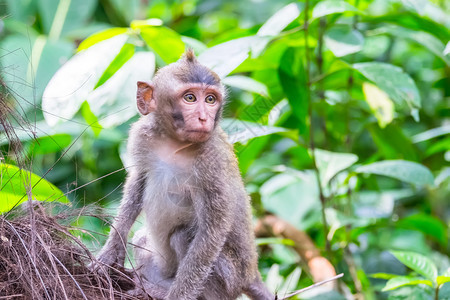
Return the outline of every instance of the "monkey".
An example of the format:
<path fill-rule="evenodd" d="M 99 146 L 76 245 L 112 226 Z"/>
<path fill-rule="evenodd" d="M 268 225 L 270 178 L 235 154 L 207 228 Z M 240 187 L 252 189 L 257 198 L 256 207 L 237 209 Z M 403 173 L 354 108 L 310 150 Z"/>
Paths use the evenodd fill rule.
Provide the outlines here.
<path fill-rule="evenodd" d="M 126 254 L 126 244 L 129 230 L 142 210 L 145 214 L 145 226 L 134 235 L 132 242 L 134 246 L 135 268 L 138 275 L 137 286 L 131 293 L 137 295 L 148 295 L 155 299 L 186 299 L 221 300 L 235 299 L 243 293 L 253 299 L 269 300 L 276 298 L 264 285 L 257 267 L 257 254 L 251 218 L 250 199 L 246 192 L 233 148 L 219 124 L 226 99 L 226 90 L 217 74 L 198 62 L 193 50 L 187 49 L 178 61 L 163 67 L 157 71 L 151 82 L 137 82 L 137 107 L 142 117 L 131 127 L 127 144 L 127 150 L 131 160 L 131 166 L 128 171 L 118 215 L 114 221 L 107 241 L 97 256 L 97 261 L 101 264 L 112 266 L 123 266 Z"/>

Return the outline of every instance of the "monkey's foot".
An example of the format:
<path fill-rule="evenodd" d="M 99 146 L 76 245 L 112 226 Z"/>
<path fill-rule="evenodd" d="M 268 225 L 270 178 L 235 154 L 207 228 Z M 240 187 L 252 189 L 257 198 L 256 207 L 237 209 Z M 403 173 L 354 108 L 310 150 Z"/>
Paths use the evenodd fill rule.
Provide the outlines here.
<path fill-rule="evenodd" d="M 133 280 L 134 280 L 136 287 L 133 289 L 126 292 L 129 295 L 143 299 L 149 299 L 160 300 L 165 299 L 168 293 L 167 289 L 157 284 L 150 282 L 145 279 L 136 276 Z"/>

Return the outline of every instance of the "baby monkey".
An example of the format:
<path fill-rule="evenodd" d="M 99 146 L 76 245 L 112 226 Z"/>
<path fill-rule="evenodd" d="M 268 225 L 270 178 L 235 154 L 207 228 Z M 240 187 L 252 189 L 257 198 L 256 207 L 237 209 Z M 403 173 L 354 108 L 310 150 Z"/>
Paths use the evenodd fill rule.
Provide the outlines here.
<path fill-rule="evenodd" d="M 123 266 L 126 254 L 126 243 L 129 230 L 142 210 L 146 213 L 146 225 L 134 235 L 136 268 L 139 278 L 134 294 L 139 296 L 147 294 L 156 299 L 235 299 L 243 293 L 254 299 L 275 299 L 262 282 L 257 267 L 257 255 L 252 227 L 249 199 L 244 187 L 233 148 L 219 124 L 227 93 L 218 75 L 198 62 L 192 50 L 187 50 L 182 59 L 159 70 L 151 83 L 138 82 L 137 105 L 142 117 L 131 128 L 128 144 L 128 153 L 132 162 L 126 181 L 118 216 L 113 225 L 108 240 L 98 256 L 100 262 L 107 265 Z"/>

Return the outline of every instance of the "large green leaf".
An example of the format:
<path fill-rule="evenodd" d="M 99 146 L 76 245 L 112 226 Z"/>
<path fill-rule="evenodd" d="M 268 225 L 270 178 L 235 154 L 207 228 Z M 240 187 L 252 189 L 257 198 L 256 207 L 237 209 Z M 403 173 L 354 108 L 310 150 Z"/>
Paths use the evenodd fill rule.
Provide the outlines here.
<path fill-rule="evenodd" d="M 307 85 L 307 76 L 303 61 L 303 56 L 301 52 L 298 48 L 288 48 L 282 56 L 278 73 L 281 84 L 291 106 L 293 113 L 299 121 L 299 129 L 301 134 L 306 134 L 307 128 L 308 103 L 308 95 L 309 91 Z"/>
<path fill-rule="evenodd" d="M 221 81 L 226 85 L 233 87 L 236 87 L 243 90 L 251 92 L 256 93 L 264 97 L 268 97 L 268 89 L 266 85 L 265 84 L 254 79 L 253 78 L 241 75 L 236 75 L 232 76 L 228 76 Z"/>
<path fill-rule="evenodd" d="M 78 51 L 84 50 L 99 42 L 127 32 L 129 28 L 124 28 L 117 27 L 113 28 L 110 28 L 96 33 L 90 36 L 81 42 L 77 50 Z"/>
<path fill-rule="evenodd" d="M 448 65 L 450 65 L 450 59 L 445 56 L 444 52 L 445 48 L 445 44 L 436 37 L 429 33 L 423 31 L 419 31 L 411 30 L 397 26 L 391 26 L 387 27 L 382 27 L 377 29 L 377 33 L 383 34 L 388 33 L 396 38 L 404 38 L 415 42 L 424 47 L 441 59 Z"/>
<path fill-rule="evenodd" d="M 423 276 L 427 279 L 434 283 L 436 282 L 437 275 L 438 275 L 436 266 L 434 264 L 430 259 L 423 255 L 418 253 L 413 252 L 395 251 L 390 251 L 397 259 L 410 268 L 414 271 Z"/>
<path fill-rule="evenodd" d="M 146 43 L 164 62 L 168 64 L 177 61 L 181 57 L 185 50 L 185 45 L 178 33 L 166 27 L 158 26 L 149 26 L 141 29 L 140 33 L 142 37 Z"/>
<path fill-rule="evenodd" d="M 348 153 L 340 153 L 332 152 L 316 148 L 314 152 L 316 160 L 317 167 L 319 171 L 320 176 L 322 185 L 326 186 L 334 176 L 343 170 L 348 168 L 358 161 L 358 156 L 354 154 Z"/>
<path fill-rule="evenodd" d="M 300 15 L 300 11 L 298 3 L 290 3 L 284 7 L 279 10 L 264 23 L 260 28 L 257 33 L 257 35 L 262 36 L 276 36 L 293 21 Z"/>
<path fill-rule="evenodd" d="M 360 13 L 360 11 L 355 7 L 348 3 L 347 1 L 325 0 L 326 1 L 321 1 L 315 5 L 315 6 L 312 13 L 312 18 L 319 18 L 327 15 L 339 13 L 350 12 L 356 12 Z"/>
<path fill-rule="evenodd" d="M 51 39 L 59 39 L 59 38 L 72 30 L 82 27 L 88 19 L 93 13 L 97 5 L 97 0 L 40 0 L 38 3 L 38 7 L 44 31 L 48 34 Z"/>
<path fill-rule="evenodd" d="M 363 21 L 367 21 L 373 23 L 391 23 L 405 27 L 411 29 L 421 31 L 425 31 L 435 36 L 441 40 L 441 42 L 446 43 L 450 40 L 450 30 L 444 26 L 435 22 L 435 21 L 430 19 L 424 18 L 418 15 L 407 12 L 401 12 L 377 17 L 367 17 L 363 18 Z"/>
<path fill-rule="evenodd" d="M 16 98 L 21 98 L 27 101 L 21 101 L 21 108 L 26 112 L 31 104 L 39 101 L 46 86 L 55 72 L 61 67 L 62 63 L 68 59 L 72 54 L 74 46 L 68 42 L 57 40 L 50 40 L 42 35 L 38 36 L 34 36 L 30 34 L 30 36 L 14 35 L 10 35 L 0 41 L 0 64 L 5 68 L 1 75 Z"/>
<path fill-rule="evenodd" d="M 155 55 L 151 52 L 145 52 L 141 51 L 136 53 L 116 72 L 102 85 L 88 94 L 87 99 L 90 109 L 94 115 L 98 117 L 100 125 L 107 128 L 119 125 L 127 121 L 131 118 L 136 115 L 137 111 L 135 99 L 137 90 L 136 81 L 149 81 L 153 75 L 155 68 Z"/>
<path fill-rule="evenodd" d="M 1 163 L 0 168 L 1 185 L 0 188 L 0 213 L 6 212 L 21 203 L 28 200 L 27 190 L 30 189 L 32 200 L 45 201 L 58 201 L 64 203 L 69 203 L 69 200 L 65 197 L 64 193 L 52 184 L 51 183 L 35 174 L 12 165 Z"/>
<path fill-rule="evenodd" d="M 200 62 L 213 70 L 222 78 L 226 76 L 239 66 L 244 61 L 248 58 L 252 48 L 257 46 L 261 41 L 269 39 L 265 37 L 255 36 L 249 36 L 228 41 L 214 46 L 201 53 L 198 58 Z"/>
<path fill-rule="evenodd" d="M 437 283 L 438 285 L 442 285 L 442 284 L 450 282 L 450 276 L 438 276 L 437 279 Z"/>
<path fill-rule="evenodd" d="M 320 220 L 320 204 L 318 194 L 318 189 L 316 177 L 313 172 L 301 172 L 286 168 L 283 172 L 272 177 L 263 184 L 260 189 L 261 197 L 264 209 L 274 214 L 287 221 L 298 228 L 304 230 L 309 228 Z"/>
<path fill-rule="evenodd" d="M 29 146 L 31 153 L 36 154 L 44 154 L 60 152 L 65 148 L 71 144 L 72 138 L 69 134 L 60 133 L 60 134 L 49 135 L 47 136 L 42 136 L 34 140 Z"/>
<path fill-rule="evenodd" d="M 385 91 L 399 108 L 409 108 L 414 118 L 418 121 L 418 114 L 417 109 L 421 107 L 421 99 L 417 88 L 411 77 L 400 68 L 389 64 L 377 62 L 368 62 L 366 63 L 358 63 L 353 65 L 353 67 L 368 79 L 375 83 L 380 88 Z"/>
<path fill-rule="evenodd" d="M 447 43 L 443 52 L 444 55 L 446 55 L 450 54 L 450 42 L 447 42 Z"/>
<path fill-rule="evenodd" d="M 448 28 L 450 28 L 450 24 L 449 15 L 441 8 L 436 4 L 431 1 L 427 0 L 402 0 L 404 7 L 408 8 L 419 15 L 428 17 L 430 19 L 440 23 L 444 25 Z"/>
<path fill-rule="evenodd" d="M 24 23 L 29 21 L 31 17 L 33 19 L 37 9 L 37 2 L 39 1 L 33 0 L 5 0 L 6 3 L 0 5 L 6 5 L 9 15 L 10 15 L 16 20 L 20 21 Z"/>
<path fill-rule="evenodd" d="M 398 226 L 409 229 L 414 229 L 420 231 L 424 233 L 428 236 L 430 236 L 440 243 L 444 248 L 447 243 L 447 234 L 445 225 L 438 219 L 432 216 L 424 214 L 415 214 L 402 219 L 398 221 Z"/>
<path fill-rule="evenodd" d="M 364 165 L 359 167 L 355 169 L 356 172 L 361 173 L 366 173 L 373 174 L 382 175 L 390 177 L 406 182 L 413 184 L 420 185 L 433 185 L 435 179 L 429 169 L 422 165 L 414 162 L 402 160 L 387 160 Z"/>
<path fill-rule="evenodd" d="M 103 73 L 99 80 L 94 88 L 95 89 L 102 85 L 103 84 L 110 78 L 133 56 L 135 52 L 134 45 L 126 43 L 122 48 L 118 54 L 108 67 Z"/>
<path fill-rule="evenodd" d="M 105 40 L 96 44 L 89 48 L 78 53 L 59 69 L 50 81 L 45 90 L 42 101 L 42 107 L 44 111 L 44 116 L 47 123 L 52 126 L 63 120 L 69 119 L 73 117 L 87 97 L 96 85 L 104 72 L 120 51 L 125 43 L 128 37 L 127 35 L 119 35 L 109 39 Z"/>
<path fill-rule="evenodd" d="M 390 159 L 396 159 L 400 158 L 405 160 L 418 161 L 419 157 L 416 147 L 412 144 L 410 139 L 403 131 L 401 127 L 394 124 L 388 124 L 385 128 L 381 128 L 381 127 L 375 124 L 370 124 L 368 127 L 370 134 L 378 149 L 379 153 L 383 158 Z"/>
<path fill-rule="evenodd" d="M 412 141 L 415 143 L 426 141 L 439 136 L 450 134 L 450 125 L 445 125 L 440 127 L 439 127 L 428 130 L 415 135 L 412 137 Z"/>
<path fill-rule="evenodd" d="M 336 57 L 340 57 L 344 56 L 361 51 L 363 49 L 364 39 L 363 35 L 359 31 L 354 29 L 350 26 L 346 25 L 335 25 L 327 31 L 324 37 L 326 47 L 331 50 Z"/>

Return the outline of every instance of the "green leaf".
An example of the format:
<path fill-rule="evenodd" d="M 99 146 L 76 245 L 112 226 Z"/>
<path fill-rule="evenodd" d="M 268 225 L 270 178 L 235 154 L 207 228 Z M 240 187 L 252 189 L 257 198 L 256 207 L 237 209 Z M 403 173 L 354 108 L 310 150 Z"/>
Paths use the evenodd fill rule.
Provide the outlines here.
<path fill-rule="evenodd" d="M 380 155 L 387 159 L 396 159 L 401 158 L 405 160 L 417 161 L 420 159 L 417 151 L 416 147 L 413 146 L 409 137 L 405 135 L 401 128 L 395 124 L 390 123 L 384 129 L 375 124 L 369 124 L 368 129 L 372 138 L 376 145 Z"/>
<path fill-rule="evenodd" d="M 447 13 L 443 11 L 440 7 L 428 0 L 402 0 L 403 4 L 405 7 L 422 16 L 425 16 L 432 20 L 433 20 L 445 25 L 448 29 L 450 26 L 450 22 Z"/>
<path fill-rule="evenodd" d="M 42 102 L 42 106 L 46 122 L 52 127 L 63 120 L 71 119 L 79 109 L 81 105 L 87 98 L 98 82 L 101 76 L 120 51 L 125 43 L 128 37 L 127 35 L 119 35 L 96 44 L 89 48 L 78 53 L 62 66 L 51 79 L 44 92 Z"/>
<path fill-rule="evenodd" d="M 363 35 L 359 31 L 354 29 L 350 26 L 346 25 L 335 25 L 327 31 L 324 37 L 325 43 L 328 49 L 330 49 L 336 57 L 342 57 L 354 53 L 361 51 L 363 49 L 364 39 Z"/>
<path fill-rule="evenodd" d="M 159 26 L 163 25 L 163 21 L 161 19 L 155 18 L 149 18 L 151 19 L 143 20 L 133 20 L 130 25 L 131 28 L 134 29 L 139 29 L 147 27 L 155 26 Z"/>
<path fill-rule="evenodd" d="M 424 157 L 428 157 L 437 153 L 442 152 L 447 152 L 450 148 L 450 136 L 445 138 L 444 138 L 437 141 L 433 143 L 427 148 L 425 154 L 427 155 Z"/>
<path fill-rule="evenodd" d="M 393 278 L 398 277 L 398 275 L 385 273 L 376 273 L 368 275 L 373 278 L 382 279 L 388 280 Z"/>
<path fill-rule="evenodd" d="M 185 45 L 178 33 L 166 27 L 160 27 L 153 26 L 142 28 L 140 34 L 146 43 L 164 62 L 168 64 L 177 61 L 181 57 L 185 50 Z"/>
<path fill-rule="evenodd" d="M 201 53 L 207 50 L 208 47 L 202 42 L 198 40 L 191 37 L 183 36 L 181 36 L 182 41 L 184 42 L 186 46 L 192 48 L 196 54 Z"/>
<path fill-rule="evenodd" d="M 27 101 L 21 101 L 21 107 L 25 112 L 29 109 L 35 109 L 31 104 L 31 99 L 40 100 L 43 92 L 47 84 L 55 73 L 61 66 L 63 62 L 71 57 L 73 50 L 73 44 L 68 42 L 57 40 L 50 40 L 43 35 L 37 36 L 10 35 L 0 39 L 0 64 L 5 67 L 5 71 L 1 73 L 3 79 L 7 83 L 13 94 L 18 95 Z"/>
<path fill-rule="evenodd" d="M 260 95 L 264 97 L 268 97 L 268 89 L 266 85 L 250 77 L 245 76 L 241 75 L 235 75 L 233 76 L 229 76 L 224 78 L 222 81 L 224 84 L 229 86 L 238 88 L 247 91 L 255 93 Z"/>
<path fill-rule="evenodd" d="M 281 84 L 291 106 L 293 113 L 299 121 L 299 129 L 301 134 L 306 134 L 307 130 L 307 124 L 306 126 L 309 105 L 307 96 L 309 92 L 307 86 L 306 71 L 303 62 L 303 56 L 298 48 L 288 48 L 284 53 L 281 59 L 280 65 L 278 72 Z"/>
<path fill-rule="evenodd" d="M 427 235 L 433 237 L 437 241 L 444 247 L 446 246 L 447 242 L 447 234 L 445 225 L 438 219 L 432 216 L 421 213 L 419 214 L 412 215 L 398 221 L 398 226 L 408 229 L 412 229 L 420 231 Z"/>
<path fill-rule="evenodd" d="M 420 133 L 415 135 L 411 138 L 414 143 L 420 143 L 418 142 L 426 141 L 431 139 L 442 135 L 446 135 L 450 133 L 450 125 L 444 125 L 444 126 L 431 129 Z"/>
<path fill-rule="evenodd" d="M 320 204 L 318 194 L 318 190 L 317 181 L 314 173 L 310 172 L 302 172 L 287 168 L 280 168 L 281 173 L 273 176 L 262 185 L 260 189 L 261 199 L 264 209 L 276 215 L 290 223 L 297 228 L 305 230 L 316 224 L 320 219 Z"/>
<path fill-rule="evenodd" d="M 282 286 L 277 288 L 277 294 L 280 295 L 286 295 L 291 292 L 295 290 L 299 282 L 302 271 L 299 267 L 296 267 L 285 279 Z"/>
<path fill-rule="evenodd" d="M 348 168 L 358 161 L 358 156 L 354 154 L 348 153 L 339 153 L 318 149 L 316 148 L 314 153 L 315 153 L 317 168 L 318 168 L 321 180 L 323 186 L 327 186 L 330 181 L 335 175 L 344 170 Z"/>
<path fill-rule="evenodd" d="M 378 34 L 379 33 L 387 32 L 396 38 L 404 38 L 413 41 L 426 48 L 432 53 L 438 57 L 448 65 L 450 65 L 450 59 L 447 58 L 444 53 L 445 47 L 444 43 L 437 38 L 431 34 L 426 32 L 420 31 L 416 31 L 396 26 L 391 26 L 389 27 L 381 28 L 377 29 Z"/>
<path fill-rule="evenodd" d="M 98 137 L 102 129 L 102 126 L 98 123 L 98 119 L 95 115 L 91 110 L 88 102 L 86 101 L 82 104 L 81 108 L 81 112 L 83 117 L 87 123 L 91 128 L 95 136 Z"/>
<path fill-rule="evenodd" d="M 339 13 L 350 12 L 354 12 L 361 13 L 358 9 L 350 4 L 346 1 L 326 0 L 325 1 L 321 1 L 315 5 L 315 6 L 312 13 L 312 18 L 314 19 L 322 17 L 327 15 Z"/>
<path fill-rule="evenodd" d="M 362 88 L 363 86 L 363 91 L 365 98 L 377 120 L 380 127 L 383 128 L 390 123 L 391 123 L 394 117 L 394 105 L 392 101 L 385 92 L 381 90 L 376 86 L 370 83 L 364 82 Z"/>
<path fill-rule="evenodd" d="M 90 36 L 80 43 L 79 47 L 77 49 L 78 52 L 82 50 L 84 50 L 100 42 L 113 37 L 119 35 L 126 33 L 128 30 L 128 28 L 121 28 L 117 27 L 115 28 L 110 28 L 96 33 Z"/>
<path fill-rule="evenodd" d="M 214 46 L 201 53 L 198 58 L 199 62 L 210 68 L 217 73 L 219 77 L 223 78 L 233 71 L 235 69 L 244 61 L 248 58 L 252 48 L 268 38 L 256 36 L 249 36 L 228 41 Z"/>
<path fill-rule="evenodd" d="M 155 55 L 151 52 L 138 51 L 134 54 L 113 76 L 102 85 L 88 94 L 87 101 L 92 112 L 99 120 L 102 127 L 109 128 L 122 124 L 137 114 L 137 108 L 134 99 L 136 99 L 137 88 L 136 81 L 147 81 L 151 79 L 155 70 Z"/>
<path fill-rule="evenodd" d="M 423 278 L 416 277 L 400 276 L 396 276 L 395 278 L 389 279 L 382 291 L 388 291 L 396 289 L 403 286 L 425 284 L 431 287 L 434 285 L 431 281 L 422 279 Z"/>
<path fill-rule="evenodd" d="M 276 36 L 293 21 L 300 15 L 300 11 L 299 7 L 297 3 L 290 3 L 284 7 L 279 10 L 264 23 L 258 31 L 257 34 L 259 36 Z"/>
<path fill-rule="evenodd" d="M 431 260 L 425 256 L 421 254 L 413 252 L 394 251 L 390 251 L 398 260 L 407 266 L 414 271 L 423 276 L 432 282 L 436 282 L 437 275 L 437 268 Z"/>
<path fill-rule="evenodd" d="M 249 140 L 254 138 L 268 135 L 276 133 L 286 132 L 288 130 L 280 127 L 266 126 L 258 123 L 239 120 L 237 119 L 225 119 L 221 122 L 221 126 L 229 136 L 230 143 L 245 143 Z"/>
<path fill-rule="evenodd" d="M 134 45 L 126 43 L 122 48 L 119 53 L 104 72 L 97 83 L 94 88 L 95 89 L 102 85 L 124 65 L 134 54 L 135 50 Z"/>
<path fill-rule="evenodd" d="M 371 224 L 375 223 L 375 219 L 371 218 L 362 218 L 350 217 L 337 210 L 333 208 L 326 208 L 325 213 L 326 219 L 328 224 L 331 224 L 329 231 L 326 237 L 331 240 L 336 231 L 341 228 L 351 225 L 352 228 L 361 228 L 369 226 Z"/>
<path fill-rule="evenodd" d="M 437 280 L 437 284 L 438 286 L 448 282 L 450 282 L 450 276 L 438 276 L 436 282 Z"/>
<path fill-rule="evenodd" d="M 65 148 L 70 145 L 72 139 L 71 135 L 64 133 L 59 133 L 61 134 L 56 134 L 48 136 L 44 136 L 40 137 L 33 141 L 29 147 L 30 151 L 33 155 L 38 154 L 44 154 L 60 152 Z"/>
<path fill-rule="evenodd" d="M 395 24 L 411 29 L 419 31 L 424 31 L 429 33 L 435 36 L 441 40 L 441 42 L 446 43 L 450 40 L 450 31 L 444 26 L 435 22 L 434 20 L 428 19 L 415 14 L 411 14 L 410 12 L 405 12 L 403 13 L 398 13 L 380 16 L 381 17 L 364 17 L 363 20 L 372 23 L 386 23 L 391 23 Z"/>
<path fill-rule="evenodd" d="M 443 52 L 444 55 L 446 55 L 450 54 L 450 42 L 447 42 L 447 43 Z"/>
<path fill-rule="evenodd" d="M 13 16 L 14 19 L 20 21 L 24 23 L 28 22 L 30 19 L 35 17 L 35 15 L 37 8 L 37 1 L 33 0 L 5 0 L 6 3 L 1 5 L 6 5 L 7 10 L 9 14 L 9 15 Z"/>
<path fill-rule="evenodd" d="M 69 200 L 65 197 L 64 193 L 49 182 L 35 174 L 17 167 L 13 165 L 1 163 L 0 168 L 1 185 L 0 188 L 0 213 L 7 212 L 21 203 L 28 200 L 26 189 L 30 189 L 32 200 L 45 201 L 56 201 L 64 203 L 69 203 Z"/>
<path fill-rule="evenodd" d="M 257 238 L 256 240 L 256 244 L 259 246 L 275 244 L 280 244 L 290 246 L 295 246 L 295 242 L 290 239 L 288 239 L 272 237 L 270 238 Z"/>
<path fill-rule="evenodd" d="M 369 62 L 365 63 L 358 63 L 353 65 L 354 68 L 389 95 L 398 108 L 409 108 L 414 118 L 418 121 L 417 109 L 421 107 L 421 99 L 417 88 L 411 77 L 400 68 L 389 64 L 377 62 Z"/>
<path fill-rule="evenodd" d="M 414 162 L 402 160 L 387 160 L 364 165 L 356 168 L 355 172 L 360 173 L 366 173 L 373 174 L 382 175 L 390 177 L 409 183 L 419 185 L 433 185 L 434 179 L 432 174 L 429 169 L 422 165 Z"/>

